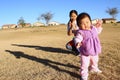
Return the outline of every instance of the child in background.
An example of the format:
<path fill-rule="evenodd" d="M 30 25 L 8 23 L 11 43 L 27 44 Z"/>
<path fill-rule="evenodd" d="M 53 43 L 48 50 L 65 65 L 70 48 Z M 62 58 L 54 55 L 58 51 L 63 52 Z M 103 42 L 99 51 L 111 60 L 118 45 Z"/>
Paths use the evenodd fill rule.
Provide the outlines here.
<path fill-rule="evenodd" d="M 67 35 L 72 36 L 70 35 L 75 35 L 76 31 L 77 29 L 78 31 L 78 25 L 77 27 L 76 19 L 78 15 L 77 11 L 75 10 L 71 10 L 69 13 L 70 20 L 68 21 L 67 30 Z M 75 46 L 74 41 L 74 36 L 73 39 L 66 44 L 66 48 L 69 50 L 74 51 L 77 56 L 78 54 L 78 52 Z"/>
<path fill-rule="evenodd" d="M 79 30 L 78 30 L 74 39 L 76 47 L 77 48 L 80 50 L 81 56 L 80 55 L 81 59 L 81 67 L 80 71 L 81 79 L 84 80 L 88 80 L 88 68 L 90 63 L 90 71 L 93 72 L 101 73 L 102 72 L 98 67 L 98 57 L 101 52 L 101 48 L 100 41 L 98 35 L 99 34 L 101 33 L 102 29 L 101 24 L 102 26 L 102 21 L 99 20 L 97 24 L 96 22 L 96 26 L 93 26 L 91 20 L 91 18 L 88 13 L 82 13 L 78 15 L 77 20 L 77 24 L 79 28 Z"/>
<path fill-rule="evenodd" d="M 70 20 L 69 19 L 67 28 L 68 29 L 67 33 L 69 36 L 73 34 L 75 34 L 76 30 L 78 30 L 78 27 L 76 21 L 77 15 L 78 17 L 78 12 L 75 10 L 71 10 L 69 14 Z"/>

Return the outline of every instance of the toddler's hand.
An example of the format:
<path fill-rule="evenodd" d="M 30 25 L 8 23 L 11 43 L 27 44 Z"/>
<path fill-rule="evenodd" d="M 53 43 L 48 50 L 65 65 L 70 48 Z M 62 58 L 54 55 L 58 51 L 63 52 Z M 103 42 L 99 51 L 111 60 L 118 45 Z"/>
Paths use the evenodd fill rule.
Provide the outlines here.
<path fill-rule="evenodd" d="M 76 46 L 76 48 L 79 48 L 81 45 L 81 43 L 77 43 Z"/>
<path fill-rule="evenodd" d="M 102 20 L 98 19 L 96 21 L 96 25 L 94 26 L 98 27 L 101 27 L 103 22 Z"/>

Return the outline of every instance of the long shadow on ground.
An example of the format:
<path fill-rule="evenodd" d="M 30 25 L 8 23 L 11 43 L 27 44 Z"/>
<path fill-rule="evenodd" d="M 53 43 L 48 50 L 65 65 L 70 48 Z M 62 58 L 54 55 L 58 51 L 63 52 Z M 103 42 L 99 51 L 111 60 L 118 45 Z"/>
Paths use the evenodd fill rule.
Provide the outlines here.
<path fill-rule="evenodd" d="M 53 61 L 46 59 L 37 58 L 37 57 L 26 54 L 24 52 L 18 51 L 4 50 L 7 52 L 8 52 L 13 55 L 18 59 L 22 58 L 20 57 L 24 58 L 37 62 L 42 63 L 44 65 L 51 67 L 56 70 L 58 71 L 67 73 L 72 76 L 76 78 L 80 78 L 80 75 L 76 73 L 66 70 L 62 69 L 60 69 L 57 65 L 63 66 L 71 68 L 79 69 L 80 68 L 70 64 L 65 64 Z"/>
<path fill-rule="evenodd" d="M 48 47 L 40 46 L 30 45 L 26 45 L 16 44 L 12 44 L 12 46 L 25 47 L 31 48 L 35 48 L 37 50 L 41 50 L 49 52 L 60 53 L 67 54 L 71 54 L 76 55 L 76 54 L 70 51 L 60 48 Z"/>

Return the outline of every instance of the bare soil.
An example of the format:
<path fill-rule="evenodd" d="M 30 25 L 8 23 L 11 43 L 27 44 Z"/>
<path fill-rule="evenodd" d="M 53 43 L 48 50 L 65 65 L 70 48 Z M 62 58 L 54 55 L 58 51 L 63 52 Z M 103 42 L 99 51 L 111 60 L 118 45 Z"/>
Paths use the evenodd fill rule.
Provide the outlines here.
<path fill-rule="evenodd" d="M 72 39 L 72 36 L 67 36 L 66 31 L 66 25 L 61 25 L 59 26 L 40 27 L 30 28 L 10 29 L 4 30 L 0 30 L 0 80 L 80 80 L 79 70 L 80 64 L 80 58 L 73 53 L 67 50 L 66 51 L 65 45 L 68 41 Z M 102 46 L 102 54 L 100 54 L 99 64 L 99 68 L 104 72 L 101 74 L 91 74 L 90 72 L 89 79 L 90 80 L 120 80 L 120 53 L 120 26 L 118 23 L 117 25 L 111 24 L 104 24 L 103 27 L 104 28 L 102 33 L 100 36 L 100 38 Z"/>

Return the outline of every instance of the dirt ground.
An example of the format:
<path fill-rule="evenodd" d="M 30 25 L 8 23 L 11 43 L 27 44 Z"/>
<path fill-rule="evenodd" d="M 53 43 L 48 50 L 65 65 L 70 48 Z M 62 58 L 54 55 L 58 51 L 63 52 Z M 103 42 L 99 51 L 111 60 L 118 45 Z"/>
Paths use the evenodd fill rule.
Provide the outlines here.
<path fill-rule="evenodd" d="M 65 45 L 68 41 L 72 39 L 72 36 L 67 36 L 66 32 L 66 28 L 65 24 L 60 26 L 41 27 L 31 28 L 9 29 L 5 30 L 0 30 L 0 80 L 80 80 L 79 70 L 80 64 L 80 58 L 73 53 L 67 50 L 66 51 Z M 100 55 L 100 69 L 104 71 L 103 74 L 90 74 L 89 76 L 89 80 L 120 80 L 120 77 L 118 77 L 118 74 L 120 74 L 120 64 L 118 64 L 120 60 L 117 56 L 120 56 L 120 36 L 118 36 L 118 34 L 120 35 L 120 28 L 116 26 L 117 30 L 115 32 L 115 29 L 111 26 L 108 30 L 106 26 L 105 29 L 101 35 L 100 38 L 102 42 L 103 50 L 103 54 Z M 116 66 L 113 69 L 112 66 Z M 111 53 L 115 53 L 114 55 Z M 117 34 L 114 33 L 117 32 Z M 113 56 L 113 58 L 110 57 Z M 111 32 L 114 31 L 113 33 Z"/>

